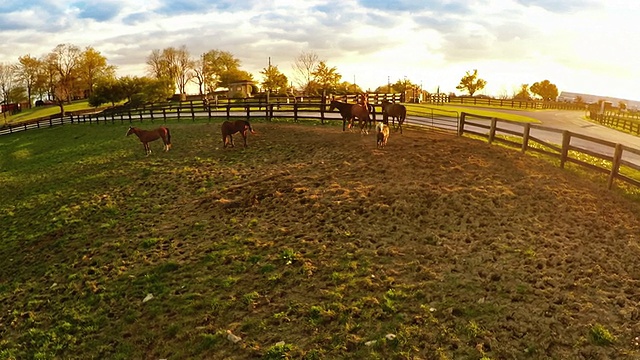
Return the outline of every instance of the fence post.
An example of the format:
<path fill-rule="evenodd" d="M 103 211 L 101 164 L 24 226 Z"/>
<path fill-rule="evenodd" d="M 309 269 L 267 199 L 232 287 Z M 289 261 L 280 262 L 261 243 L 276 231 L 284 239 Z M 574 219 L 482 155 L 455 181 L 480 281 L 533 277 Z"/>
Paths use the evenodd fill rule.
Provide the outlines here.
<path fill-rule="evenodd" d="M 166 108 L 163 108 L 162 111 L 163 115 L 163 119 L 166 124 Z"/>
<path fill-rule="evenodd" d="M 611 172 L 608 179 L 607 186 L 608 189 L 611 190 L 615 177 L 618 175 L 621 159 L 623 149 L 622 145 L 618 143 L 615 147 L 615 150 L 613 159 Z"/>
<path fill-rule="evenodd" d="M 294 103 L 294 122 L 297 122 L 298 120 L 298 103 Z"/>
<path fill-rule="evenodd" d="M 523 131 L 523 137 L 522 141 L 523 141 L 521 150 L 523 153 L 526 152 L 526 151 L 528 147 L 528 143 L 530 135 L 530 123 L 525 123 Z"/>
<path fill-rule="evenodd" d="M 493 140 L 494 140 L 496 131 L 497 124 L 497 120 L 494 116 L 492 119 L 491 117 L 491 124 L 488 141 L 489 144 L 492 144 Z"/>
<path fill-rule="evenodd" d="M 229 120 L 230 120 L 230 109 L 231 105 L 228 103 L 226 106 L 226 119 Z"/>
<path fill-rule="evenodd" d="M 466 116 L 466 112 L 462 112 L 460 117 L 458 131 L 458 136 L 462 136 L 464 132 L 464 128 Z"/>
<path fill-rule="evenodd" d="M 247 121 L 248 120 L 250 120 L 250 106 L 245 106 L 246 112 Z"/>
<path fill-rule="evenodd" d="M 195 116 L 193 100 L 190 100 L 190 104 L 191 112 L 192 121 L 195 121 Z"/>
<path fill-rule="evenodd" d="M 562 134 L 563 134 L 563 139 L 561 156 L 560 165 L 561 168 L 564 168 L 564 165 L 568 157 L 568 154 L 571 137 L 570 132 L 566 130 L 564 130 Z"/>

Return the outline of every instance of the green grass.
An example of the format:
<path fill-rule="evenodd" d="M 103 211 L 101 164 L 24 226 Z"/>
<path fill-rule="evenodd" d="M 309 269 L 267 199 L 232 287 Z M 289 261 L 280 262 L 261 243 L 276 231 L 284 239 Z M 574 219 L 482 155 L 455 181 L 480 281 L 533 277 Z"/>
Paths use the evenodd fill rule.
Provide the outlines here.
<path fill-rule="evenodd" d="M 24 109 L 19 113 L 8 116 L 2 123 L 15 124 L 49 116 L 60 113 L 60 108 L 56 105 L 49 105 L 45 106 L 37 107 L 34 106 L 30 109 Z M 88 100 L 78 100 L 64 106 L 65 112 L 69 112 L 90 109 L 94 109 L 88 104 Z"/>
<path fill-rule="evenodd" d="M 407 111 L 409 115 L 429 117 L 431 113 L 450 116 L 464 112 L 477 115 L 489 117 L 494 117 L 506 120 L 521 122 L 539 123 L 539 120 L 528 116 L 493 110 L 488 107 L 467 107 L 451 105 L 416 104 L 407 103 L 409 104 L 403 104 L 407 107 Z M 527 109 L 527 111 L 532 111 L 532 109 Z M 499 109 L 497 107 L 493 109 Z"/>

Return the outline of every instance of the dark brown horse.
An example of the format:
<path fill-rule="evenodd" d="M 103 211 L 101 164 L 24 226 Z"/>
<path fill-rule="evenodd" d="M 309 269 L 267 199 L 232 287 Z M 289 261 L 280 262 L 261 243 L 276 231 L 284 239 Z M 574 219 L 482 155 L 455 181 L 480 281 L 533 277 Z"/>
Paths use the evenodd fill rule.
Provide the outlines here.
<path fill-rule="evenodd" d="M 164 144 L 164 151 L 168 151 L 171 147 L 171 137 L 169 129 L 165 127 L 160 127 L 156 129 L 152 130 L 145 130 L 135 127 L 130 126 L 126 134 L 127 137 L 131 134 L 135 134 L 143 144 L 145 152 L 147 156 L 152 152 L 149 146 L 149 142 L 156 141 L 154 140 L 162 139 Z"/>
<path fill-rule="evenodd" d="M 227 121 L 223 122 L 221 128 L 223 143 L 223 147 L 226 148 L 228 144 L 230 147 L 234 147 L 232 135 L 239 132 L 242 136 L 244 141 L 244 147 L 247 147 L 247 133 L 248 131 L 255 135 L 255 132 L 252 128 L 249 122 L 245 120 L 237 120 L 235 121 Z"/>
<path fill-rule="evenodd" d="M 398 126 L 402 134 L 402 125 L 406 118 L 406 106 L 399 104 L 390 102 L 385 100 L 381 102 L 383 117 L 383 122 L 388 124 L 388 117 L 391 116 L 392 120 L 392 125 L 395 126 L 395 119 L 398 118 Z"/>
<path fill-rule="evenodd" d="M 359 104 L 351 104 L 333 100 L 330 104 L 329 111 L 333 111 L 334 109 L 338 109 L 340 113 L 343 120 L 343 131 L 345 131 L 346 123 L 349 122 L 349 128 L 353 127 L 354 118 L 358 118 L 360 125 L 361 131 L 365 131 L 365 126 L 368 125 L 370 129 L 372 121 L 367 108 Z"/>

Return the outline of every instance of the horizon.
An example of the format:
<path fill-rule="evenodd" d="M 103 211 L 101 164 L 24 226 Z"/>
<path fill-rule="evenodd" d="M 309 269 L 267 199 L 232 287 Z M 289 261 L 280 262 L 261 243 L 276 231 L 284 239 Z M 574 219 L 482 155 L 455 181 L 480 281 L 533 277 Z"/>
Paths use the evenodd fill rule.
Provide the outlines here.
<path fill-rule="evenodd" d="M 487 86 L 476 94 L 497 97 L 515 94 L 522 85 L 548 80 L 557 86 L 559 92 L 590 94 L 640 102 L 640 89 L 637 85 L 640 69 L 634 62 L 638 52 L 632 45 L 640 40 L 640 34 L 635 30 L 632 15 L 640 9 L 640 4 L 617 1 L 566 1 L 559 4 L 542 0 L 484 1 L 433 1 L 427 2 L 367 0 L 332 1 L 250 0 L 240 3 L 229 0 L 214 1 L 192 0 L 177 3 L 161 0 L 141 4 L 128 0 L 106 0 L 97 5 L 93 1 L 11 0 L 0 6 L 0 33 L 4 40 L 0 45 L 0 63 L 17 63 L 18 57 L 26 55 L 40 57 L 50 52 L 59 44 L 70 44 L 85 48 L 89 46 L 100 52 L 115 69 L 118 76 L 146 76 L 146 59 L 154 49 L 185 46 L 193 58 L 213 49 L 231 52 L 240 61 L 242 69 L 252 74 L 258 83 L 263 79 L 259 72 L 268 66 L 268 60 L 295 84 L 292 63 L 301 52 L 312 52 L 342 75 L 342 81 L 354 83 L 364 90 L 370 90 L 405 78 L 427 91 L 465 95 L 455 88 L 467 71 L 478 70 L 478 77 L 487 81 Z"/>

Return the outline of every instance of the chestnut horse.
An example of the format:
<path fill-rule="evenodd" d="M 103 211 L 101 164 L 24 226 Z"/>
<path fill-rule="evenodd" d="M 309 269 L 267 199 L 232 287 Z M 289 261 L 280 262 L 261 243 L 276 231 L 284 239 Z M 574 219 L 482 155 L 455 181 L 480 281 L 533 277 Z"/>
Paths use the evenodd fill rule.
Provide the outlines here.
<path fill-rule="evenodd" d="M 243 120 L 238 120 L 234 121 L 227 121 L 223 122 L 221 128 L 223 143 L 223 147 L 226 148 L 228 144 L 230 147 L 234 147 L 232 135 L 239 132 L 243 137 L 244 143 L 244 147 L 247 147 L 247 131 L 252 132 L 250 133 L 255 134 L 255 132 L 250 125 L 249 121 Z"/>
<path fill-rule="evenodd" d="M 392 118 L 392 125 L 395 125 L 395 119 L 398 118 L 398 126 L 402 134 L 402 125 L 406 118 L 406 107 L 403 105 L 395 103 L 392 103 L 386 100 L 381 103 L 383 115 L 383 122 L 388 123 L 388 117 L 391 116 Z"/>
<path fill-rule="evenodd" d="M 151 150 L 148 143 L 158 139 L 162 139 L 164 144 L 164 151 L 168 151 L 171 147 L 171 137 L 169 129 L 165 127 L 160 127 L 156 129 L 152 130 L 145 130 L 135 127 L 130 126 L 126 134 L 127 137 L 131 134 L 135 134 L 143 144 L 147 157 L 151 152 Z"/>
<path fill-rule="evenodd" d="M 365 131 L 364 129 L 367 124 L 371 127 L 372 121 L 367 108 L 359 104 L 355 104 L 345 103 L 338 101 L 333 100 L 330 104 L 329 111 L 333 111 L 334 109 L 338 109 L 340 113 L 343 120 L 343 131 L 345 131 L 345 127 L 348 120 L 349 124 L 349 128 L 353 128 L 353 122 L 355 118 L 358 118 L 360 123 L 361 131 Z"/>

